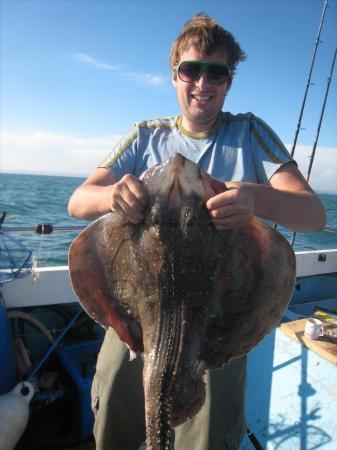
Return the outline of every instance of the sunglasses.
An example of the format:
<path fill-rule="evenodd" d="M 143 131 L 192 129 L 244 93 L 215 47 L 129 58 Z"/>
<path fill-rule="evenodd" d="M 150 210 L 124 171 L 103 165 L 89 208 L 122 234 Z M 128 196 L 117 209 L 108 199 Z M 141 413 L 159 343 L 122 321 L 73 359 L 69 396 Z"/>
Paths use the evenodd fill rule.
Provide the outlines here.
<path fill-rule="evenodd" d="M 226 64 L 214 62 L 194 61 L 183 61 L 178 65 L 172 68 L 176 71 L 180 80 L 184 82 L 191 83 L 198 81 L 202 73 L 205 73 L 207 78 L 210 83 L 217 85 L 225 84 L 230 78 L 231 72 L 229 68 Z"/>

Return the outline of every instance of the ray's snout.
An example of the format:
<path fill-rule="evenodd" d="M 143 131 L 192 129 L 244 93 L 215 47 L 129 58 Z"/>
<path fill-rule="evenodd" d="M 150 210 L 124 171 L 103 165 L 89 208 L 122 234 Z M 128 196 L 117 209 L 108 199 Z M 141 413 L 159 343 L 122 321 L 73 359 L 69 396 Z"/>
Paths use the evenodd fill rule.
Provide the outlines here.
<path fill-rule="evenodd" d="M 168 164 L 169 169 L 172 173 L 173 181 L 181 186 L 181 190 L 184 195 L 189 195 L 189 191 L 193 190 L 198 191 L 202 190 L 204 185 L 204 179 L 202 175 L 202 170 L 198 165 L 191 161 L 187 159 L 181 154 L 178 153 L 169 159 Z"/>
<path fill-rule="evenodd" d="M 196 196 L 206 201 L 208 198 L 209 186 L 209 182 L 206 175 L 198 165 L 187 159 L 182 155 L 177 153 L 162 165 L 152 169 L 149 180 L 146 179 L 148 191 L 150 195 L 162 197 L 168 205 L 173 208 L 177 208 L 181 206 L 182 202 L 188 198 Z"/>

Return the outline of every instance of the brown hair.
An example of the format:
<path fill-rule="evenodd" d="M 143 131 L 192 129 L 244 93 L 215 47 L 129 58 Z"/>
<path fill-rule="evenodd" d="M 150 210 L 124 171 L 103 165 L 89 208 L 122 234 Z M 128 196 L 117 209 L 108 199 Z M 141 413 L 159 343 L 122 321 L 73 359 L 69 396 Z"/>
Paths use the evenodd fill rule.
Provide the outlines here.
<path fill-rule="evenodd" d="M 172 45 L 170 56 L 170 64 L 171 68 L 179 64 L 181 55 L 184 51 L 192 47 L 199 51 L 203 55 L 207 56 L 219 49 L 223 49 L 227 56 L 229 65 L 232 71 L 233 76 L 235 69 L 239 62 L 246 59 L 246 55 L 231 33 L 222 28 L 217 22 L 206 14 L 201 12 L 197 14 L 190 20 L 186 22 L 181 32 Z"/>

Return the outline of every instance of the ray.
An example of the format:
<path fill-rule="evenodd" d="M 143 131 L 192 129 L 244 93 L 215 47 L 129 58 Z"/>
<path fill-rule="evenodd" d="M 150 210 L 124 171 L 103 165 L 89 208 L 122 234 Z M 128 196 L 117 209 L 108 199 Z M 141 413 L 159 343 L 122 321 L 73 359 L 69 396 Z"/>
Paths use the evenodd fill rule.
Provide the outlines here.
<path fill-rule="evenodd" d="M 95 221 L 74 240 L 69 251 L 69 266 L 72 283 L 81 304 L 90 316 L 106 329 L 112 327 L 131 350 L 144 358 L 143 380 L 145 403 L 147 450 L 170 450 L 174 448 L 174 428 L 199 411 L 205 399 L 203 376 L 206 370 L 221 366 L 232 359 L 246 354 L 277 325 L 290 298 L 295 281 L 295 257 L 290 245 L 280 234 L 255 218 L 248 226 L 221 231 L 214 228 L 205 205 L 206 199 L 215 194 L 209 175 L 197 165 L 176 153 L 170 160 L 147 171 L 142 178 L 149 194 L 144 220 L 136 225 L 125 222 L 120 216 L 110 213 Z"/>

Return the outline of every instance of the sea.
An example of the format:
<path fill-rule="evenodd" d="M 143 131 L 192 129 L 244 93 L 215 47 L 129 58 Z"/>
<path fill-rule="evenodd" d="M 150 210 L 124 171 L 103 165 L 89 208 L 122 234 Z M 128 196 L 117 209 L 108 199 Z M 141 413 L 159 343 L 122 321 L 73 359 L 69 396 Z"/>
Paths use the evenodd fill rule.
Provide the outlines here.
<path fill-rule="evenodd" d="M 81 230 L 60 231 L 59 227 L 86 227 L 90 222 L 77 220 L 68 216 L 67 207 L 68 201 L 72 193 L 84 180 L 78 177 L 16 174 L 0 174 L 0 218 L 5 211 L 6 213 L 3 224 L 0 228 L 0 269 L 14 267 L 23 260 L 31 253 L 33 264 L 38 267 L 67 265 L 67 256 L 69 245 Z M 296 233 L 293 246 L 295 251 L 322 250 L 337 248 L 337 194 L 318 194 L 325 206 L 327 213 L 327 226 L 324 232 L 308 233 Z M 17 229 L 30 228 L 36 229 L 39 224 L 52 224 L 54 232 L 44 235 L 37 234 L 33 231 L 17 231 Z M 282 227 L 277 228 L 291 243 L 293 233 Z M 5 231 L 5 227 L 16 229 L 12 231 Z"/>

